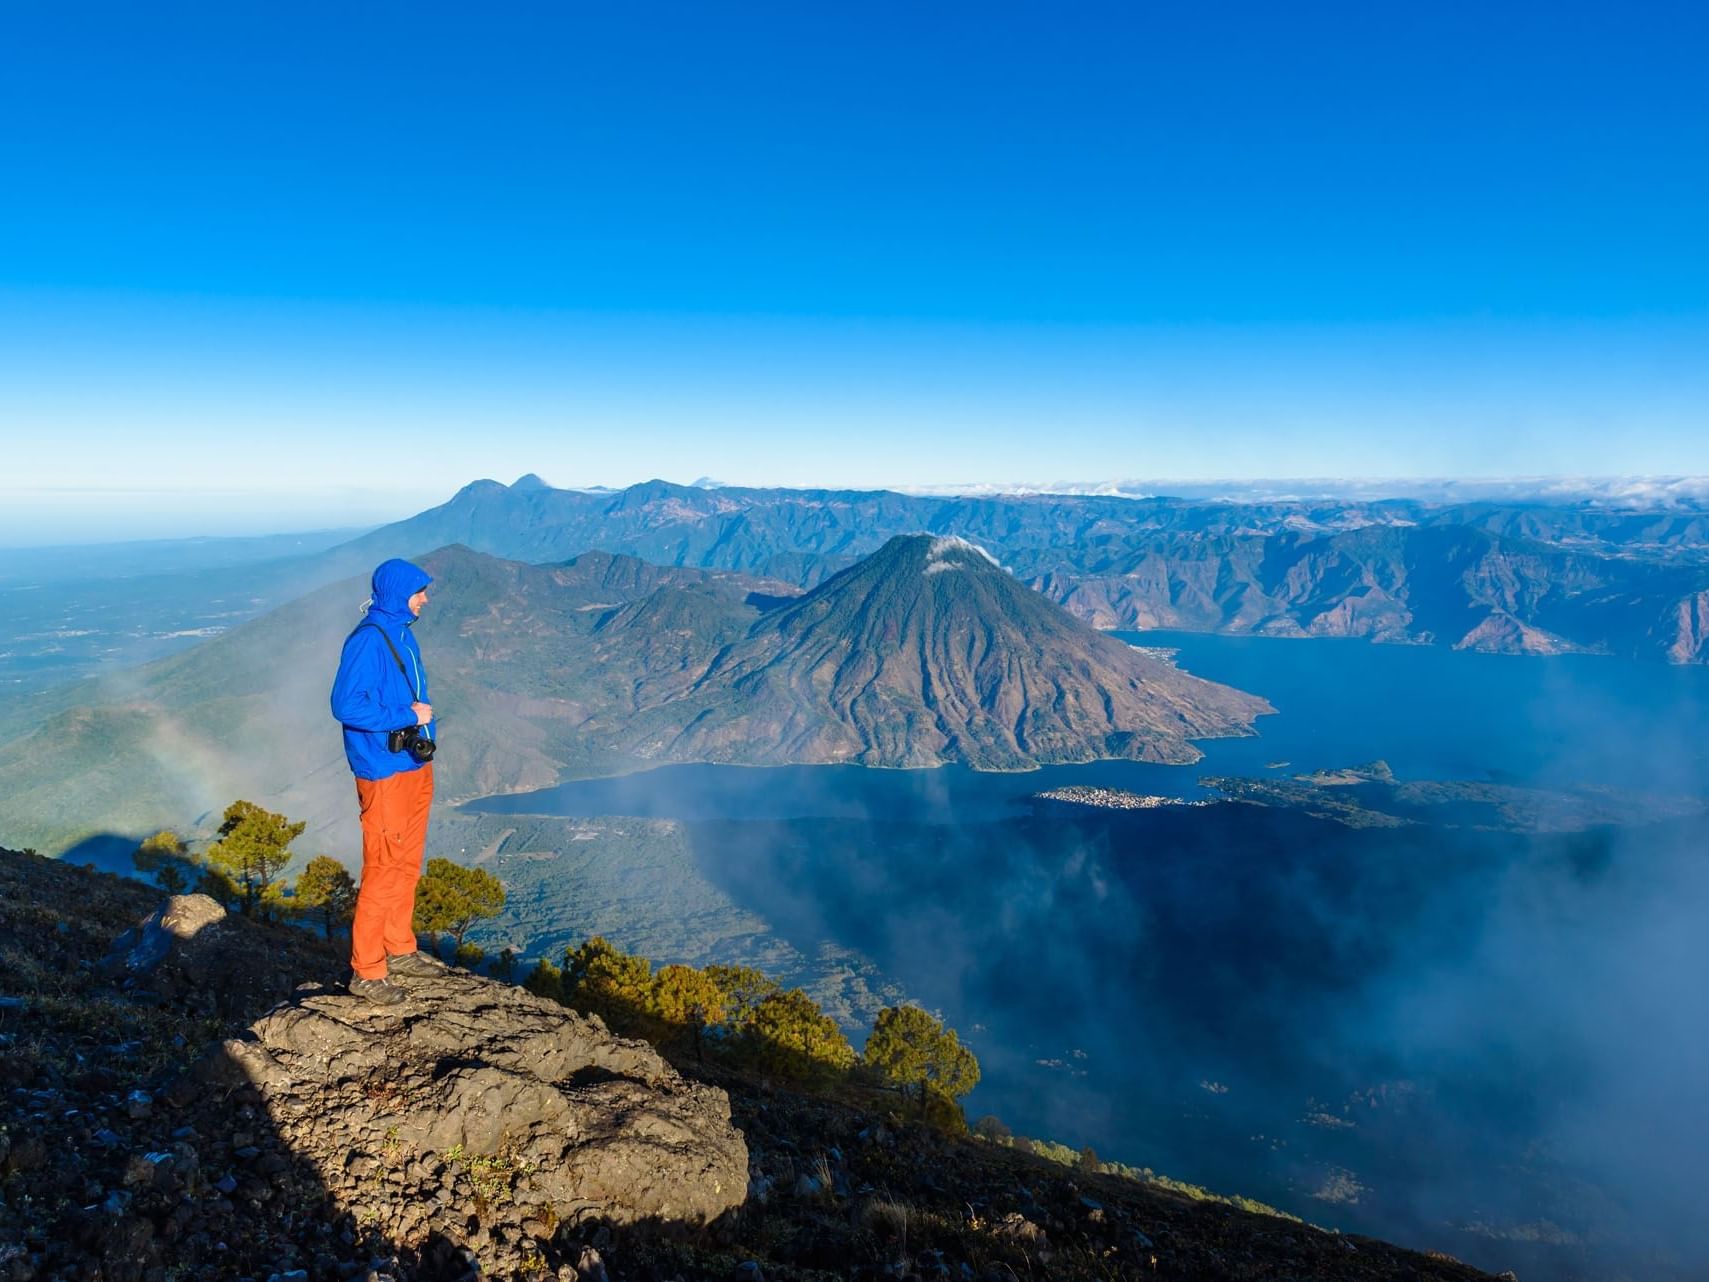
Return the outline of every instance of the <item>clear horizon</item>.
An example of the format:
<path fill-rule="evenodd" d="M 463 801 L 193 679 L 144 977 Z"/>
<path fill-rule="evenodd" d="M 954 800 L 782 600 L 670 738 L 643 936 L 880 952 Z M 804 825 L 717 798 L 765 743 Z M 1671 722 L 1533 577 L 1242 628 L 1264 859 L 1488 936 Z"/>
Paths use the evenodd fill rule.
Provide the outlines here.
<path fill-rule="evenodd" d="M 407 516 L 477 477 L 539 472 L 564 487 L 708 476 L 752 486 L 917 487 L 1143 479 L 1709 475 L 1709 175 L 1709 88 L 1696 65 L 1709 25 L 1701 7 L 1516 6 L 1379 13 L 1346 4 L 1288 13 L 1257 4 L 1173 15 L 1094 5 L 1047 16 L 964 6 L 807 12 L 774 5 L 715 15 L 692 5 L 468 15 L 452 6 L 278 14 L 193 5 L 166 14 L 101 4 L 0 15 L 0 109 L 31 126 L 0 135 L 11 198 L 0 207 L 0 545 L 308 528 Z"/>

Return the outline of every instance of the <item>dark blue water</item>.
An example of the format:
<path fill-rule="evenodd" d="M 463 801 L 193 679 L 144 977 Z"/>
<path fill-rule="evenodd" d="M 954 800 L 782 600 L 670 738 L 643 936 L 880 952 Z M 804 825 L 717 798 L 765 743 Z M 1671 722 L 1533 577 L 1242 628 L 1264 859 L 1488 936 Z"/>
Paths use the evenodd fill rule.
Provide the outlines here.
<path fill-rule="evenodd" d="M 617 814 L 690 820 L 883 817 L 908 822 L 965 823 L 1016 815 L 1038 791 L 1077 783 L 1185 798 L 1202 797 L 1201 776 L 1291 774 L 1385 759 L 1402 778 L 1486 780 L 1668 794 L 1709 792 L 1709 667 L 1673 667 L 1592 656 L 1529 657 L 1462 653 L 1436 647 L 1380 646 L 1356 640 L 1259 638 L 1154 632 L 1122 635 L 1133 643 L 1177 649 L 1181 668 L 1266 697 L 1278 712 L 1260 719 L 1253 737 L 1200 741 L 1205 759 L 1189 767 L 1110 761 L 1016 773 L 977 772 L 962 767 L 901 771 L 848 766 L 758 768 L 708 765 L 665 766 L 626 776 L 573 781 L 550 789 L 471 802 L 469 808 L 496 813 Z"/>
<path fill-rule="evenodd" d="M 1183 669 L 1265 696 L 1276 708 L 1251 737 L 1201 742 L 1204 760 L 1189 767 L 1107 762 L 1013 774 L 830 767 L 672 766 L 471 804 L 495 812 L 668 817 L 684 821 L 702 873 L 808 954 L 825 938 L 859 951 L 962 1032 L 986 1070 L 969 1110 L 997 1112 L 1018 1129 L 1227 1189 L 1263 1196 L 1313 1220 L 1382 1234 L 1535 1279 L 1608 1276 L 1611 1261 L 1637 1276 L 1700 1277 L 1709 1246 L 1679 1228 L 1709 1125 L 1696 1085 L 1709 1055 L 1698 980 L 1708 962 L 1709 879 L 1696 820 L 1554 835 L 1434 828 L 1360 829 L 1257 806 L 1040 813 L 1028 798 L 1060 784 L 1090 784 L 1195 799 L 1204 776 L 1289 774 L 1385 759 L 1402 779 L 1465 779 L 1709 798 L 1709 671 L 1600 658 L 1491 656 L 1329 639 L 1293 640 L 1150 633 L 1127 639 L 1176 649 Z M 1575 1245 L 1548 1245 L 1549 1224 L 1562 1225 Z M 1326 1197 L 1356 1184 L 1354 1201 Z"/>

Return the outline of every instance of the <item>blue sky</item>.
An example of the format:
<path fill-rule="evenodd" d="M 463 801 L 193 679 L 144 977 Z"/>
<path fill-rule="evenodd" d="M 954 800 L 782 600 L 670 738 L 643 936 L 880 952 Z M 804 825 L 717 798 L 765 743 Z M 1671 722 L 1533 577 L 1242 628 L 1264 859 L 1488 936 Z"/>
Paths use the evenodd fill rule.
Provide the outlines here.
<path fill-rule="evenodd" d="M 539 471 L 558 484 L 622 484 L 654 475 L 771 484 L 909 484 L 1154 477 L 1709 473 L 1709 88 L 1698 61 L 1709 35 L 1702 5 L 708 5 L 7 6 L 0 20 L 0 542 L 338 523 L 414 511 L 476 476 Z"/>

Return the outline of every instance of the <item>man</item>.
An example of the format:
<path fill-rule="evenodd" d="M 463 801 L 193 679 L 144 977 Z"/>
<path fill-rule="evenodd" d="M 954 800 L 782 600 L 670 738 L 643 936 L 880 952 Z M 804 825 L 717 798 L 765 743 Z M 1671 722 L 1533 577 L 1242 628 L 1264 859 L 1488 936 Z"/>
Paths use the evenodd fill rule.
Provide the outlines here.
<path fill-rule="evenodd" d="M 433 716 L 419 647 L 410 630 L 427 601 L 428 573 L 406 560 L 391 559 L 378 566 L 372 577 L 372 597 L 364 621 L 346 639 L 331 695 L 332 714 L 343 726 L 343 741 L 359 800 L 363 848 L 363 867 L 352 928 L 350 993 L 387 1006 L 403 1001 L 406 994 L 392 979 L 437 973 L 440 965 L 418 954 L 413 925 L 415 890 L 421 872 L 433 786 L 431 751 Z M 427 746 L 404 743 L 413 727 Z"/>

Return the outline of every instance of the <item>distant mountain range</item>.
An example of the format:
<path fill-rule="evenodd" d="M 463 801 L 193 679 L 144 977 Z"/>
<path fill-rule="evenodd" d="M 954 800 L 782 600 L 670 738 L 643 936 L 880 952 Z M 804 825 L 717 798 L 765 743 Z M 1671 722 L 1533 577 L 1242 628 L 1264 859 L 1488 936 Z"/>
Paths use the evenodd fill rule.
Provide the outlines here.
<path fill-rule="evenodd" d="M 596 549 L 666 565 L 738 572 L 809 589 L 907 532 L 961 536 L 993 552 L 1022 582 L 1100 628 L 1171 628 L 1284 636 L 1344 636 L 1512 653 L 1596 652 L 1678 663 L 1709 661 L 1709 513 L 1661 481 L 1594 501 L 1428 503 L 1415 499 L 1299 498 L 1254 502 L 1059 494 L 934 496 L 879 491 L 775 490 L 650 482 L 619 491 L 557 490 L 532 474 L 510 486 L 478 480 L 435 508 L 353 539 L 297 555 L 222 566 L 79 582 L 52 581 L 22 562 L 0 577 L 0 734 L 35 715 L 16 706 L 21 695 L 102 668 L 140 662 L 190 645 L 322 586 L 366 573 L 386 555 L 416 556 L 452 544 L 527 564 L 559 563 Z"/>
<path fill-rule="evenodd" d="M 1248 732 L 1264 701 L 1194 677 L 1090 627 L 1022 585 L 980 550 L 957 538 L 906 535 L 804 594 L 776 580 L 592 552 L 560 564 L 530 565 L 451 546 L 423 558 L 437 582 L 419 627 L 446 749 L 436 768 L 442 798 L 455 799 L 548 786 L 566 774 L 611 773 L 648 762 L 813 763 L 926 766 L 952 762 L 1003 770 L 1118 756 L 1170 763 L 1196 760 L 1190 739 Z M 0 832 L 45 847 L 81 836 L 79 816 L 96 815 L 131 832 L 190 821 L 240 796 L 283 807 L 322 830 L 348 827 L 350 783 L 325 700 L 341 641 L 355 622 L 361 584 L 346 582 L 315 592 L 189 651 L 139 669 L 54 692 L 44 723 L 0 748 Z"/>
<path fill-rule="evenodd" d="M 1347 636 L 1512 653 L 1598 652 L 1694 663 L 1709 657 L 1709 512 L 1635 512 L 1588 505 L 1424 504 L 1416 501 L 1231 503 L 1080 496 L 925 497 L 883 492 L 710 489 L 651 482 L 609 495 L 551 489 L 533 477 L 524 489 L 477 481 L 437 508 L 344 545 L 340 553 L 371 562 L 381 553 L 457 542 L 509 559 L 550 562 L 596 546 L 657 562 L 737 570 L 811 587 L 900 534 L 917 531 L 965 537 L 989 549 L 1025 583 L 1100 628 L 1173 628 L 1286 636 Z"/>
<path fill-rule="evenodd" d="M 1433 505 L 1480 503 L 1539 506 L 1587 505 L 1622 511 L 1709 510 L 1709 476 L 1585 477 L 1549 477 L 1499 478 L 1314 478 L 1167 480 L 1126 479 L 1122 480 L 955 484 L 898 488 L 907 493 L 970 496 L 997 496 L 1021 494 L 1086 495 L 1138 498 L 1168 497 L 1236 503 L 1413 501 Z M 719 485 L 702 478 L 695 485 Z"/>

